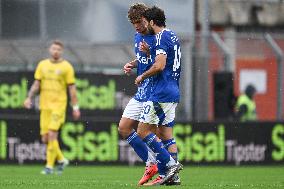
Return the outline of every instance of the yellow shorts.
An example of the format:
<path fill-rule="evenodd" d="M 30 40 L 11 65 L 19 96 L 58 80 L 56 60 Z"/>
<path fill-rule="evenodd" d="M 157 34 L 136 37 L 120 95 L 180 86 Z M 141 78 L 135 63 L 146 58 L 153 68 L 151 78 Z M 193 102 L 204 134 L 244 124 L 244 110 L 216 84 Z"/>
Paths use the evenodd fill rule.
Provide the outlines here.
<path fill-rule="evenodd" d="M 41 110 L 40 115 L 40 134 L 42 135 L 47 134 L 49 130 L 51 130 L 58 131 L 65 121 L 65 117 L 66 111 L 64 110 Z"/>

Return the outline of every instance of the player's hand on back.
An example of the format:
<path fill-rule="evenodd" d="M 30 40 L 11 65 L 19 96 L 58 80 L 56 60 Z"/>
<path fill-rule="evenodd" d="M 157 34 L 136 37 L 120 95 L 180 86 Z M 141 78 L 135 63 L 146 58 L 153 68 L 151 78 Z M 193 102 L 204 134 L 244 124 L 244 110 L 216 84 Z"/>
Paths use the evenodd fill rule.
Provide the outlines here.
<path fill-rule="evenodd" d="M 140 75 L 135 79 L 135 83 L 138 87 L 144 79 L 142 75 Z"/>
<path fill-rule="evenodd" d="M 143 39 L 143 41 L 139 43 L 139 51 L 141 51 L 147 54 L 148 57 L 150 54 L 150 47 Z"/>
<path fill-rule="evenodd" d="M 25 103 L 23 104 L 26 109 L 31 109 L 32 105 L 32 100 L 29 98 L 25 98 L 27 99 L 23 102 Z"/>

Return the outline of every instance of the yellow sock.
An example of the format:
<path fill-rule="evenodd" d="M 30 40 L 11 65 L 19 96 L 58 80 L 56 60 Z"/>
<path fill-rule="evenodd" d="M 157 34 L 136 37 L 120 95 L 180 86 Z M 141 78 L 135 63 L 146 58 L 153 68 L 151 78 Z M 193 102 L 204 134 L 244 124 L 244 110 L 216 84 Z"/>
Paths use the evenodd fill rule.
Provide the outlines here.
<path fill-rule="evenodd" d="M 63 161 L 64 160 L 64 156 L 60 148 L 58 140 L 55 140 L 55 148 L 57 153 L 56 160 L 59 161 Z"/>
<path fill-rule="evenodd" d="M 53 168 L 54 166 L 57 155 L 56 142 L 58 143 L 58 141 L 56 140 L 51 140 L 53 141 L 48 141 L 47 150 L 46 156 L 47 160 L 47 162 L 46 167 Z"/>

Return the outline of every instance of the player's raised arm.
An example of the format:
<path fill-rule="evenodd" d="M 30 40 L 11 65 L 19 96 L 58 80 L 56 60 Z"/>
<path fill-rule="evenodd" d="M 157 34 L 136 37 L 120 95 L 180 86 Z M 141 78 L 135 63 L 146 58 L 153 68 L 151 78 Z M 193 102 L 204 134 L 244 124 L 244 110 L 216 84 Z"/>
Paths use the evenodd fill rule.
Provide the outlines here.
<path fill-rule="evenodd" d="M 68 86 L 71 102 L 71 103 L 73 110 L 73 116 L 74 120 L 78 120 L 79 119 L 81 115 L 78 103 L 77 94 L 76 86 L 77 85 L 73 84 Z"/>
<path fill-rule="evenodd" d="M 40 86 L 40 82 L 39 80 L 35 80 L 32 85 L 28 93 L 28 96 L 24 102 L 24 107 L 28 109 L 30 109 L 32 106 L 32 99 L 35 95 L 36 94 L 39 92 Z"/>

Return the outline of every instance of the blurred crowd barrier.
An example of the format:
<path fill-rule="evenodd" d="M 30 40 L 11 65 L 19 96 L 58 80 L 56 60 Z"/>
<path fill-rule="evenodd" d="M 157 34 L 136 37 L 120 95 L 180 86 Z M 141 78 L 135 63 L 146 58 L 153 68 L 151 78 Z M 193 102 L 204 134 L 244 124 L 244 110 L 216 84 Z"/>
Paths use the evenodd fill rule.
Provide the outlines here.
<path fill-rule="evenodd" d="M 228 111 L 221 119 L 226 120 L 234 120 L 234 99 L 240 95 L 248 84 L 252 84 L 257 88 L 257 93 L 255 99 L 257 108 L 258 120 L 262 121 L 279 119 L 278 113 L 280 108 L 283 107 L 283 96 L 279 95 L 280 86 L 279 81 L 282 77 L 279 65 L 283 64 L 277 54 L 268 41 L 265 33 L 229 33 L 224 32 L 216 33 L 212 32 L 209 36 L 205 36 L 197 35 L 193 38 L 188 36 L 180 36 L 182 45 L 182 60 L 183 68 L 181 80 L 181 102 L 178 108 L 177 115 L 177 120 L 191 120 L 212 121 L 218 119 L 218 111 Z M 66 42 L 65 52 L 64 57 L 74 65 L 76 72 L 82 75 L 86 74 L 99 73 L 109 75 L 123 75 L 122 68 L 125 63 L 135 58 L 132 42 L 105 44 L 97 44 L 78 42 Z M 20 71 L 34 71 L 39 60 L 48 57 L 47 51 L 48 41 L 26 40 L 0 40 L 0 69 L 4 72 L 10 72 L 15 75 Z M 282 54 L 284 50 L 284 36 L 273 34 L 269 35 L 278 47 Z M 231 80 L 226 78 L 219 80 L 224 82 L 219 84 L 214 79 L 214 75 L 221 73 L 228 73 L 232 75 Z M 134 79 L 134 73 L 132 78 L 127 78 L 131 84 Z M 204 38 L 208 45 L 205 49 L 204 47 Z M 129 87 L 135 87 L 132 83 Z M 283 111 L 280 118 L 280 120 L 283 116 Z"/>
<path fill-rule="evenodd" d="M 274 120 L 279 119 L 278 115 L 280 107 L 283 107 L 283 95 L 278 96 L 283 87 L 283 79 L 282 75 L 283 71 L 283 60 L 279 59 L 279 55 L 267 40 L 267 34 L 263 33 L 235 33 L 233 35 L 225 33 L 218 33 L 218 36 L 226 49 L 222 49 L 212 34 L 207 37 L 208 47 L 206 53 L 202 53 L 202 36 L 196 36 L 196 44 L 193 56 L 193 60 L 197 65 L 193 67 L 196 75 L 195 80 L 196 85 L 194 93 L 197 104 L 208 98 L 208 113 L 203 120 L 207 119 L 212 120 L 216 119 L 216 105 L 220 106 L 224 106 L 223 111 L 229 111 L 234 112 L 234 103 L 236 99 L 244 90 L 248 84 L 253 84 L 256 88 L 257 92 L 255 99 L 257 108 L 258 120 L 263 121 Z M 284 53 L 284 35 L 279 35 L 270 35 L 280 53 Z M 220 81 L 214 81 L 214 74 L 231 73 L 231 78 L 225 77 Z M 202 72 L 204 62 L 208 62 L 207 67 L 207 73 Z M 200 110 L 198 106 L 194 108 L 197 113 L 200 112 L 204 115 L 204 111 Z M 233 120 L 233 115 L 226 117 L 221 118 Z M 215 97 L 214 95 L 219 95 L 219 102 Z M 220 93 L 228 95 L 226 96 L 220 96 Z M 207 84 L 207 91 L 203 86 Z M 206 76 L 209 80 L 203 80 Z M 283 119 L 283 111 L 280 118 Z"/>

